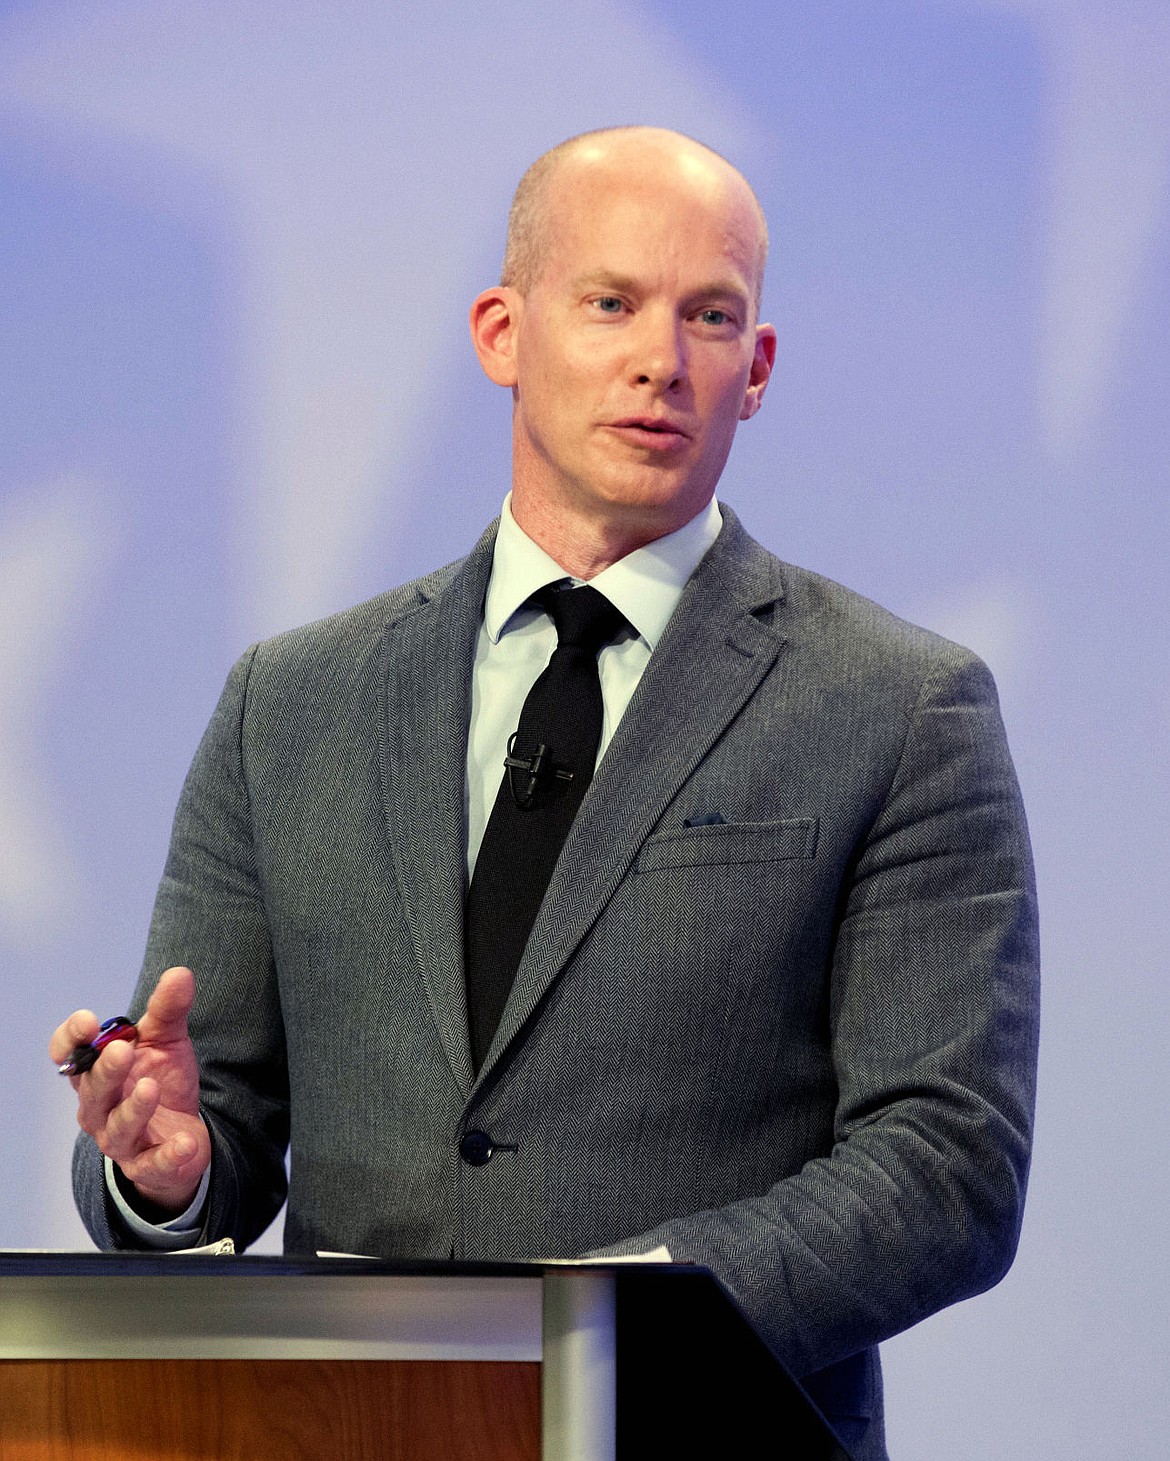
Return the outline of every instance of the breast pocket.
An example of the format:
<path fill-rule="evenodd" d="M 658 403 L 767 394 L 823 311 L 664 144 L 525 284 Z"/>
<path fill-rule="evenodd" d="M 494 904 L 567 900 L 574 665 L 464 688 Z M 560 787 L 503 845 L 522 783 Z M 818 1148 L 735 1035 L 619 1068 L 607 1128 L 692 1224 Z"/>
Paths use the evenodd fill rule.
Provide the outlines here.
<path fill-rule="evenodd" d="M 708 865 L 724 865 L 773 862 L 796 858 L 815 857 L 819 830 L 819 818 L 804 817 L 764 822 L 735 823 L 721 822 L 715 825 L 680 828 L 651 836 L 635 861 L 636 873 L 646 873 L 661 869 Z"/>

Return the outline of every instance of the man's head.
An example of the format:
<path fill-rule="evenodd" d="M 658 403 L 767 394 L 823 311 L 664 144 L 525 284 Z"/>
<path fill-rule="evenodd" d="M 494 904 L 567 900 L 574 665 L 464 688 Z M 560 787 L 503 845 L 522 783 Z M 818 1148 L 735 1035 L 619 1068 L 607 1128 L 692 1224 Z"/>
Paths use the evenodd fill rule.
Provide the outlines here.
<path fill-rule="evenodd" d="M 510 208 L 500 282 L 525 294 L 538 275 L 549 248 L 551 221 L 549 215 L 550 182 L 561 162 L 567 161 L 572 152 L 601 147 L 624 138 L 652 144 L 657 140 L 669 147 L 690 145 L 699 154 L 730 167 L 719 154 L 685 135 L 648 127 L 624 127 L 597 130 L 568 139 L 541 155 L 525 172 L 518 185 Z M 754 205 L 759 228 L 756 284 L 754 303 L 758 317 L 769 242 L 766 218 L 753 190 L 737 172 Z"/>
<path fill-rule="evenodd" d="M 567 567 L 601 565 L 688 522 L 712 496 L 739 421 L 755 413 L 767 382 L 775 350 L 775 331 L 756 322 L 767 234 L 759 204 L 743 177 L 712 150 L 676 133 L 638 126 L 583 135 L 546 154 L 526 175 L 513 208 L 502 284 L 479 295 L 471 313 L 473 340 L 486 373 L 513 392 L 513 510 L 519 523 Z"/>

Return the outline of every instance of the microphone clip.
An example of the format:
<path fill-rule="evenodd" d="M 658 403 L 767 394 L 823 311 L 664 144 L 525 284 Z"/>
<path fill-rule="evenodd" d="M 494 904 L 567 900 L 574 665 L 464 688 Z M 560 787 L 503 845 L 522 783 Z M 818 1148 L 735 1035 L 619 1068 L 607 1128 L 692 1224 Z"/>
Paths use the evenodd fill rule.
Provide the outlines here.
<path fill-rule="evenodd" d="M 540 742 L 530 759 L 516 755 L 514 750 L 518 732 L 514 732 L 509 738 L 504 763 L 507 773 L 510 793 L 516 806 L 521 809 L 529 809 L 541 784 L 550 778 L 567 782 L 573 779 L 574 772 L 552 765 L 550 747 Z"/>

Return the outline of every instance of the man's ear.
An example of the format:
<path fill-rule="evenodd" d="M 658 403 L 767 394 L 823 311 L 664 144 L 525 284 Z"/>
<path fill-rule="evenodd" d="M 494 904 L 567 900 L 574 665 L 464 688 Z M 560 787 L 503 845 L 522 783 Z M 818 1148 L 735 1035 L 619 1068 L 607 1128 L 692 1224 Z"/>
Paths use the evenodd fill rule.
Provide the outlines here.
<path fill-rule="evenodd" d="M 469 320 L 473 345 L 482 368 L 490 380 L 499 386 L 514 387 L 517 383 L 516 352 L 516 338 L 522 299 L 514 288 L 498 285 L 481 292 L 472 303 Z"/>
<path fill-rule="evenodd" d="M 748 420 L 758 411 L 774 365 L 777 345 L 777 335 L 774 327 L 768 324 L 757 325 L 754 355 L 743 405 L 740 412 L 740 420 Z"/>

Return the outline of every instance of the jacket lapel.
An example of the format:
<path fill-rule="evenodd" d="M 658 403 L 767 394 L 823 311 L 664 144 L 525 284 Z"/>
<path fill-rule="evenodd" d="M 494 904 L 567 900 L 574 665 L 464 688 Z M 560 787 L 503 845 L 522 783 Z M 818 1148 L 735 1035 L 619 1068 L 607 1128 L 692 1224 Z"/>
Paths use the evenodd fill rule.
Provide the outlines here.
<path fill-rule="evenodd" d="M 463 961 L 463 909 L 465 894 L 464 796 L 472 666 L 495 537 L 494 523 L 448 581 L 430 594 L 427 579 L 419 587 L 419 602 L 388 625 L 384 639 L 383 780 L 389 841 L 415 955 L 425 983 L 432 1012 L 457 1086 L 466 1095 L 472 1085 Z"/>
<path fill-rule="evenodd" d="M 777 561 L 746 534 L 730 510 L 723 507 L 724 530 L 691 579 L 603 759 L 558 861 L 481 1076 L 489 1072 L 593 925 L 672 798 L 755 691 L 779 653 L 784 639 L 756 612 L 782 598 L 783 588 Z"/>

